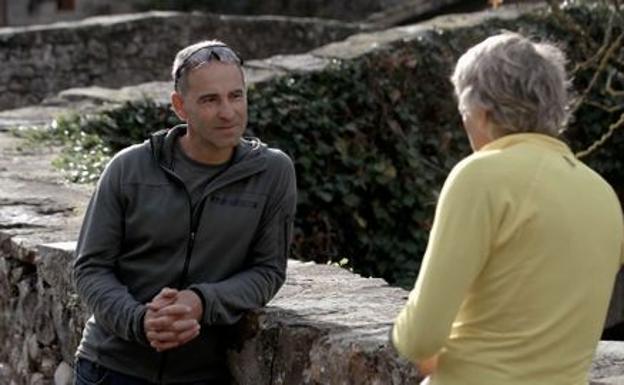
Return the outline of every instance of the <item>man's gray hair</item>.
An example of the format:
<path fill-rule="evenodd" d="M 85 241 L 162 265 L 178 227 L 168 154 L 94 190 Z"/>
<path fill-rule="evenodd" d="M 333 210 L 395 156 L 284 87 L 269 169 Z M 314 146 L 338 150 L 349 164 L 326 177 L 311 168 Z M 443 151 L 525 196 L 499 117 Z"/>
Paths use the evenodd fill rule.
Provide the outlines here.
<path fill-rule="evenodd" d="M 182 91 L 187 87 L 187 76 L 189 71 L 213 60 L 237 65 L 241 71 L 245 83 L 245 75 L 242 66 L 243 62 L 239 55 L 222 41 L 216 40 L 205 40 L 186 47 L 182 49 L 177 53 L 173 63 L 171 74 L 175 90 Z"/>
<path fill-rule="evenodd" d="M 568 117 L 568 82 L 565 70 L 565 56 L 559 48 L 547 43 L 536 43 L 516 33 L 504 33 L 490 37 L 469 49 L 458 61 L 451 79 L 454 85 L 460 110 L 469 110 L 477 106 L 487 110 L 492 124 L 492 133 L 494 138 L 514 133 L 527 132 L 535 132 L 555 136 L 564 128 Z"/>

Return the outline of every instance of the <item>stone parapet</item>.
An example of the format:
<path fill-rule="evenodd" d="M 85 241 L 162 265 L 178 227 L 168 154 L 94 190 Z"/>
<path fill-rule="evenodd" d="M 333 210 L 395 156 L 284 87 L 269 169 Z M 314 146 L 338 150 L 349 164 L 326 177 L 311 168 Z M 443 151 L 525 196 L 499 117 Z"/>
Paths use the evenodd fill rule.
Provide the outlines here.
<path fill-rule="evenodd" d="M 406 300 L 408 293 L 402 289 L 390 287 L 382 280 L 357 276 L 339 267 L 290 260 L 288 267 L 288 277 L 283 288 L 267 307 L 248 313 L 231 331 L 233 338 L 227 354 L 236 385 L 292 385 L 339 384 L 402 385 L 417 384 L 422 379 L 413 366 L 397 356 L 388 344 L 388 333 L 394 317 Z M 70 270 L 73 259 L 74 242 L 39 245 L 35 250 L 28 251 L 36 256 L 30 264 L 4 254 L 0 258 L 0 285 L 3 293 L 15 293 L 0 299 L 4 317 L 1 321 L 2 343 L 0 357 L 10 365 L 0 366 L 0 383 L 14 384 L 53 383 L 59 385 L 69 385 L 71 380 L 71 363 L 88 312 L 78 300 L 72 286 Z M 624 377 L 624 342 L 603 342 L 599 344 L 590 375 L 592 385 L 618 385 Z M 24 246 L 14 245 L 15 250 Z"/>

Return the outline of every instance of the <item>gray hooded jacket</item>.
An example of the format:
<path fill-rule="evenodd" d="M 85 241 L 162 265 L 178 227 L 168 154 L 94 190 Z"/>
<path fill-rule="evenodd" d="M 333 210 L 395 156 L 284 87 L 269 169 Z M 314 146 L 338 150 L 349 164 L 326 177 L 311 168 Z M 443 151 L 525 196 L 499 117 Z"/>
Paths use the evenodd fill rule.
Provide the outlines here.
<path fill-rule="evenodd" d="M 245 311 L 265 305 L 277 292 L 284 280 L 296 200 L 295 174 L 291 160 L 281 151 L 269 148 L 257 140 L 241 140 L 229 165 L 207 185 L 202 200 L 192 209 L 188 192 L 172 169 L 173 145 L 187 128 L 183 125 L 153 135 L 150 140 L 122 151 L 114 157 L 103 173 L 89 204 L 78 241 L 74 275 L 78 294 L 93 314 L 86 324 L 77 355 L 111 369 L 159 383 L 224 379 L 228 376 L 225 364 L 225 326 L 235 323 Z M 197 291 L 205 305 L 200 336 L 180 347 L 160 354 L 150 347 L 143 330 L 145 305 L 165 286 Z"/>

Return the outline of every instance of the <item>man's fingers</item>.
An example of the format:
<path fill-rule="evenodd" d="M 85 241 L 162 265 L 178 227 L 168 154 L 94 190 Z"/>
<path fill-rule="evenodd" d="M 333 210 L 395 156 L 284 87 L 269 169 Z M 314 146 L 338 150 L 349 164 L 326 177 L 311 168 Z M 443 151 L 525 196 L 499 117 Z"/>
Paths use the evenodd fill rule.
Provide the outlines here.
<path fill-rule="evenodd" d="M 157 331 L 169 328 L 173 323 L 174 319 L 170 317 L 155 317 L 149 319 L 145 321 L 145 326 L 146 332 L 153 331 Z"/>
<path fill-rule="evenodd" d="M 174 303 L 177 299 L 178 291 L 174 289 L 168 288 L 163 288 L 152 300 L 152 301 L 147 304 L 148 308 L 154 311 L 157 311 L 166 306 Z"/>
<path fill-rule="evenodd" d="M 178 290 L 172 288 L 166 287 L 165 287 L 160 291 L 159 295 L 165 296 L 176 295 L 178 292 Z"/>
<path fill-rule="evenodd" d="M 172 330 L 179 333 L 183 332 L 189 329 L 194 329 L 198 327 L 199 327 L 199 325 L 197 321 L 193 319 L 184 319 L 180 320 L 174 321 L 171 327 Z"/>
<path fill-rule="evenodd" d="M 157 312 L 150 312 L 144 322 L 145 332 L 154 331 L 158 331 L 167 330 L 177 332 L 183 331 L 196 325 L 198 325 L 197 321 L 191 318 L 186 318 L 190 313 L 190 307 L 183 305 L 171 305 Z"/>
<path fill-rule="evenodd" d="M 157 312 L 167 306 L 174 304 L 176 299 L 175 298 L 170 300 L 164 299 L 156 299 L 146 304 L 147 308 L 152 311 Z"/>
<path fill-rule="evenodd" d="M 145 317 L 144 324 L 146 336 L 151 346 L 159 352 L 175 348 L 197 337 L 200 331 L 200 326 L 196 319 L 191 318 L 191 306 L 175 303 L 163 307 L 157 310 L 152 310 L 157 306 L 148 306 L 148 310 Z M 171 292 L 166 292 L 165 295 L 171 294 Z"/>
<path fill-rule="evenodd" d="M 191 311 L 190 307 L 186 305 L 176 304 L 172 304 L 174 305 L 169 305 L 162 308 L 155 312 L 155 317 L 167 317 L 165 316 L 179 317 L 188 315 Z"/>
<path fill-rule="evenodd" d="M 171 323 L 176 319 L 189 317 L 191 310 L 187 305 L 174 304 L 166 306 L 158 310 L 154 310 L 148 307 L 148 312 L 146 315 L 145 325 L 148 326 L 149 323 L 162 318 L 163 320 L 158 322 L 162 322 Z"/>
<path fill-rule="evenodd" d="M 178 334 L 192 330 L 199 330 L 199 325 L 196 320 L 190 319 L 178 320 L 174 321 L 172 318 L 165 317 L 149 320 L 146 323 L 146 336 L 151 340 L 156 338 L 160 340 L 169 339 L 173 339 Z M 174 337 L 168 337 L 170 332 Z M 155 337 L 161 335 L 167 337 Z"/>
<path fill-rule="evenodd" d="M 181 332 L 178 336 L 178 341 L 180 345 L 186 344 L 188 342 L 197 337 L 200 333 L 200 327 L 198 324 L 196 327 L 186 330 L 188 331 Z"/>
<path fill-rule="evenodd" d="M 151 346 L 155 349 L 160 352 L 174 348 L 185 344 L 197 337 L 200 333 L 200 325 L 194 320 L 182 320 L 174 323 L 176 328 L 182 331 L 166 330 L 168 331 L 150 331 L 146 334 Z"/>

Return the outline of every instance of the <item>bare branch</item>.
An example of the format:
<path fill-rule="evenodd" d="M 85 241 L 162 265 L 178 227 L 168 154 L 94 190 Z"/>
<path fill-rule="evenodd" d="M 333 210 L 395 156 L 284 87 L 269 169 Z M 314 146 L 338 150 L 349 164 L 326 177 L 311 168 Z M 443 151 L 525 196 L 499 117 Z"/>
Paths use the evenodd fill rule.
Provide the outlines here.
<path fill-rule="evenodd" d="M 624 89 L 622 90 L 617 90 L 613 88 L 612 84 L 612 80 L 615 75 L 616 75 L 616 71 L 610 71 L 608 76 L 606 85 L 605 87 L 605 91 L 610 95 L 615 97 L 624 96 Z"/>
<path fill-rule="evenodd" d="M 587 97 L 597 82 L 601 73 L 605 70 L 609 62 L 609 61 L 618 50 L 621 46 L 624 39 L 624 33 L 623 31 L 609 47 L 603 56 L 600 62 L 599 66 L 596 70 L 589 84 L 584 91 L 579 99 L 577 99 L 572 108 L 571 111 L 572 114 L 576 112 L 580 106 L 584 103 Z"/>
<path fill-rule="evenodd" d="M 608 47 L 612 37 L 614 20 L 615 18 L 615 13 L 611 13 L 603 41 L 600 48 L 587 60 L 581 63 L 578 63 L 572 71 L 572 75 L 576 74 L 579 70 L 584 70 L 593 66 L 600 61 L 600 59 L 604 54 Z"/>
<path fill-rule="evenodd" d="M 615 130 L 620 128 L 624 126 L 624 113 L 622 113 L 618 121 L 610 125 L 608 131 L 602 135 L 600 139 L 593 143 L 591 146 L 584 150 L 576 153 L 576 157 L 580 159 L 590 154 L 605 143 L 613 134 Z"/>
<path fill-rule="evenodd" d="M 553 16 L 558 20 L 561 25 L 565 27 L 573 33 L 578 35 L 581 37 L 580 42 L 580 48 L 583 52 L 583 56 L 588 57 L 596 50 L 595 46 L 596 42 L 589 37 L 585 29 L 581 26 L 572 18 L 563 12 L 560 7 L 558 0 L 547 0 Z"/>
<path fill-rule="evenodd" d="M 611 1 L 616 12 L 621 16 L 624 14 L 622 8 L 621 10 L 620 1 L 618 0 L 613 0 Z"/>
<path fill-rule="evenodd" d="M 614 113 L 621 110 L 624 110 L 624 104 L 620 104 L 613 106 L 610 107 L 605 105 L 598 102 L 593 101 L 589 101 L 585 102 L 585 104 L 599 109 L 605 112 L 610 113 Z"/>

